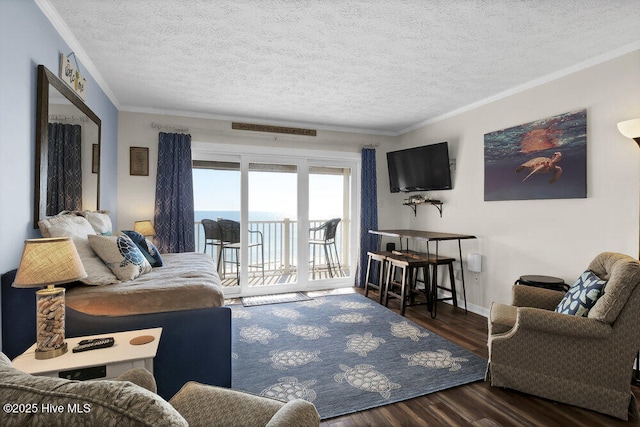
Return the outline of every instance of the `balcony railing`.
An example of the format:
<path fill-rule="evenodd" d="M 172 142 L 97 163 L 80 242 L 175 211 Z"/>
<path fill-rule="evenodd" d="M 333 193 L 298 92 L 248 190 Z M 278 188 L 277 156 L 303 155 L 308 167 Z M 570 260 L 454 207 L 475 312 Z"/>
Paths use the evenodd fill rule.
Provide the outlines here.
<path fill-rule="evenodd" d="M 282 275 L 296 273 L 298 264 L 296 260 L 297 248 L 297 221 L 286 218 L 281 221 L 249 221 L 249 230 L 262 232 L 264 249 L 264 269 L 266 275 Z M 348 221 L 341 221 L 338 227 L 336 235 L 336 244 L 342 269 L 349 269 L 349 256 L 348 239 L 342 239 L 349 226 Z M 205 240 L 204 229 L 200 221 L 195 221 L 194 227 L 196 251 L 205 252 Z M 249 266 L 260 265 L 261 255 L 259 246 L 251 246 L 249 250 Z M 323 251 L 317 251 L 317 256 L 316 265 L 327 265 Z M 217 246 L 208 246 L 206 252 L 210 254 L 217 260 Z M 235 267 L 231 264 L 227 264 L 226 275 L 235 274 Z M 317 227 L 327 220 L 314 220 L 310 222 L 310 227 Z M 251 276 L 261 274 L 261 269 L 253 267 L 249 271 Z M 249 233 L 251 242 L 257 242 L 257 233 Z"/>

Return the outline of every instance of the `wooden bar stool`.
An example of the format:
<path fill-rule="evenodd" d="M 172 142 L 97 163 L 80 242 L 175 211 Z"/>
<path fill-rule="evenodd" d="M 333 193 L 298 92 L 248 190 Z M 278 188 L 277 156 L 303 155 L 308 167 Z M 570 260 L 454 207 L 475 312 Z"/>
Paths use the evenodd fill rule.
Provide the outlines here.
<path fill-rule="evenodd" d="M 385 264 L 387 255 L 392 254 L 389 252 L 367 252 L 368 258 L 365 280 L 365 288 L 364 295 L 368 297 L 369 288 L 372 288 L 378 291 L 379 295 L 379 303 L 382 304 L 383 300 L 385 285 Z M 378 272 L 378 279 L 377 283 L 372 282 L 371 279 L 372 269 L 375 268 L 375 264 L 371 264 L 377 262 Z"/>
<path fill-rule="evenodd" d="M 430 253 L 428 257 L 428 262 L 432 272 L 432 274 L 429 286 L 431 290 L 431 300 L 432 304 L 436 304 L 439 301 L 443 301 L 452 300 L 454 307 L 458 307 L 453 265 L 455 261 L 455 258 L 436 256 Z M 441 286 L 437 282 L 437 273 L 436 269 L 442 265 L 448 266 L 449 277 L 450 283 L 450 287 Z M 439 288 L 450 293 L 450 297 L 437 298 Z M 466 308 L 466 291 L 465 293 L 465 310 Z"/>
<path fill-rule="evenodd" d="M 428 260 L 418 254 L 412 254 L 410 253 L 399 255 L 392 253 L 386 257 L 387 267 L 386 280 L 386 284 L 384 292 L 384 305 L 388 306 L 389 297 L 399 298 L 400 302 L 400 314 L 404 316 L 408 299 L 413 297 L 413 286 L 415 277 L 417 274 L 418 269 L 422 268 L 425 279 L 428 274 Z M 400 272 L 400 281 L 395 279 Z M 399 287 L 399 292 L 394 289 Z"/>

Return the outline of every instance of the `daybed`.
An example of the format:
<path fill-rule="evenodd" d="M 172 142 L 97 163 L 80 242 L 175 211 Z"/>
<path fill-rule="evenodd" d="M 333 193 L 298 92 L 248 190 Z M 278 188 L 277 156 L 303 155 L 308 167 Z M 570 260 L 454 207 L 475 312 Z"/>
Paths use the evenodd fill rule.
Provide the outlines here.
<path fill-rule="evenodd" d="M 226 387 L 231 387 L 231 310 L 225 306 L 220 281 L 210 257 L 198 253 L 162 254 L 164 266 L 151 268 L 147 261 L 140 271 L 149 271 L 132 280 L 122 280 L 115 276 L 93 251 L 88 238 L 111 233 L 94 220 L 88 221 L 86 215 L 68 214 L 41 221 L 40 225 L 43 236 L 59 237 L 64 235 L 72 238 L 89 276 L 83 284 L 74 283 L 67 287 L 66 300 L 66 337 L 74 337 L 157 327 L 163 328 L 157 355 L 154 360 L 154 372 L 158 385 L 158 394 L 167 399 L 173 395 L 189 380 Z M 35 289 L 12 289 L 16 270 L 2 275 L 2 350 L 10 359 L 20 354 L 35 342 Z M 110 244 L 121 236 L 105 236 L 103 243 Z"/>

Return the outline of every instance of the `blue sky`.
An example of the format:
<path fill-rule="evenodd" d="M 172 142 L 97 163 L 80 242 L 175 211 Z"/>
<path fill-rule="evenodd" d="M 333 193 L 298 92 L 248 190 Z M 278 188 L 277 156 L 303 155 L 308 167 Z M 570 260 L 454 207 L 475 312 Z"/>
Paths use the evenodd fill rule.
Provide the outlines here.
<path fill-rule="evenodd" d="M 251 211 L 272 212 L 279 212 L 285 217 L 292 219 L 297 219 L 296 178 L 296 173 L 256 172 L 249 172 L 249 207 Z M 240 172 L 205 169 L 193 169 L 195 211 L 240 211 Z M 310 184 L 310 219 L 328 219 L 334 217 L 342 217 L 343 177 L 338 175 L 327 175 L 311 174 L 309 178 Z"/>

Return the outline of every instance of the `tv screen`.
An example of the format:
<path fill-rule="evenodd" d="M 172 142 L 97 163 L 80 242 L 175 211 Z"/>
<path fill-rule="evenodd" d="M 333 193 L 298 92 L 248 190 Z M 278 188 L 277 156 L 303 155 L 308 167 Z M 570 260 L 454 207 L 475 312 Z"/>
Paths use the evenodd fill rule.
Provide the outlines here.
<path fill-rule="evenodd" d="M 390 187 L 390 192 L 409 192 L 452 189 L 448 150 L 448 142 L 434 144 L 386 153 L 387 157 Z"/>

